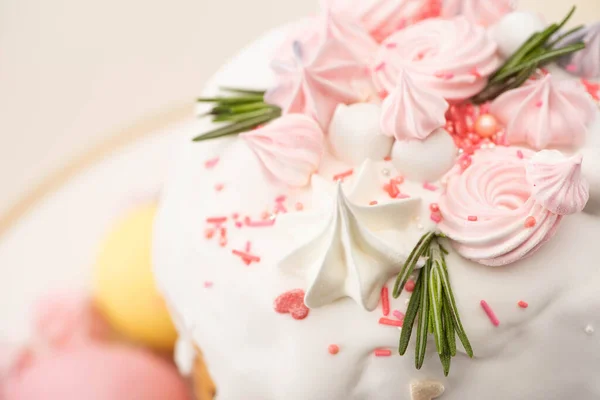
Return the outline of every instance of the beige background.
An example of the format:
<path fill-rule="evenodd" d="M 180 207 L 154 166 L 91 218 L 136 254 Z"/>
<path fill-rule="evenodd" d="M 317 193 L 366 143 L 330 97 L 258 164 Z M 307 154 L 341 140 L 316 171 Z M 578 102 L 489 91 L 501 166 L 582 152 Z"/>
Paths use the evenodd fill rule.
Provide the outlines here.
<path fill-rule="evenodd" d="M 192 102 L 208 78 L 230 55 L 268 29 L 315 11 L 318 0 L 0 0 L 0 213 L 24 193 L 79 154 L 97 145 L 135 121 L 149 117 L 161 110 Z M 567 0 L 520 0 L 522 8 L 540 11 L 553 20 L 560 18 L 572 3 Z M 576 18 L 578 22 L 600 20 L 600 0 L 575 0 L 580 7 Z"/>

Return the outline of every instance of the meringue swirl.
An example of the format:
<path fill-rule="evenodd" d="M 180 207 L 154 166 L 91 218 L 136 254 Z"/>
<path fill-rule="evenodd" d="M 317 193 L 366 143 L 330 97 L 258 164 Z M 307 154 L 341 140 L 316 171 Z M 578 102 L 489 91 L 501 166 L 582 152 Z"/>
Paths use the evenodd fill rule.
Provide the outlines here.
<path fill-rule="evenodd" d="M 517 89 L 511 90 L 498 97 L 491 105 L 490 112 L 506 125 L 506 136 L 509 143 L 526 143 L 538 150 L 544 149 L 551 145 L 558 146 L 580 146 L 585 139 L 588 126 L 595 118 L 597 109 L 594 103 L 581 85 L 577 82 L 568 80 L 555 82 L 549 74 L 541 79 L 532 81 Z"/>
<path fill-rule="evenodd" d="M 373 65 L 374 80 L 379 89 L 390 92 L 397 86 L 400 69 L 408 69 L 417 85 L 450 100 L 464 100 L 480 92 L 485 86 L 489 76 L 499 67 L 499 59 L 496 53 L 497 45 L 488 36 L 484 27 L 473 25 L 464 16 L 448 20 L 440 19 L 428 19 L 411 26 L 390 36 L 382 43 Z"/>
<path fill-rule="evenodd" d="M 472 23 L 487 27 L 496 23 L 505 15 L 515 10 L 516 8 L 514 0 L 445 0 L 442 9 L 442 16 L 447 18 L 459 15 L 463 15 Z"/>
<path fill-rule="evenodd" d="M 583 41 L 586 46 L 584 49 L 564 57 L 560 59 L 559 64 L 564 67 L 570 72 L 585 78 L 591 79 L 600 77 L 600 22 L 597 22 L 568 36 L 557 45 L 562 47 L 576 42 Z"/>
<path fill-rule="evenodd" d="M 472 165 L 463 171 L 457 167 L 449 173 L 446 191 L 438 203 L 444 219 L 439 225 L 440 230 L 451 239 L 453 247 L 464 257 L 488 266 L 500 266 L 515 262 L 531 255 L 536 251 L 554 235 L 563 216 L 555 214 L 538 202 L 532 192 L 532 185 L 527 181 L 526 171 L 529 161 L 535 154 L 531 150 L 510 147 L 498 147 L 488 150 L 480 150 L 472 156 Z"/>
<path fill-rule="evenodd" d="M 381 130 L 385 135 L 394 137 L 398 140 L 424 140 L 435 130 L 443 126 L 446 122 L 445 114 L 449 106 L 447 102 L 440 96 L 423 89 L 416 85 L 408 72 L 401 70 L 396 89 L 384 100 L 381 118 Z"/>
<path fill-rule="evenodd" d="M 318 124 L 310 118 L 299 114 L 287 114 L 262 128 L 240 135 L 254 152 L 267 172 L 276 180 L 294 187 L 306 186 L 310 181 L 311 176 L 318 168 L 324 152 L 324 135 Z"/>

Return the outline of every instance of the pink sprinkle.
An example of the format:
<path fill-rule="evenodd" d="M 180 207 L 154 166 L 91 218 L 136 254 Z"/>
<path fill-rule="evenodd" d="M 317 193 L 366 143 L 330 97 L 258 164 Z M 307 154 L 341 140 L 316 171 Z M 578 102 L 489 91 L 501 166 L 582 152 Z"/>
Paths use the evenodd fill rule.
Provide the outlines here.
<path fill-rule="evenodd" d="M 241 228 L 243 227 L 243 223 L 241 221 L 237 221 L 236 220 L 235 225 L 237 228 Z"/>
<path fill-rule="evenodd" d="M 396 198 L 400 193 L 400 192 L 397 186 L 393 180 L 389 180 L 391 181 L 383 186 L 383 190 L 386 191 L 391 198 Z"/>
<path fill-rule="evenodd" d="M 239 251 L 234 249 L 231 253 L 242 258 L 242 260 L 246 261 L 247 260 L 251 262 L 260 262 L 260 257 L 251 254 L 246 252 Z"/>
<path fill-rule="evenodd" d="M 261 219 L 264 220 L 270 219 L 271 215 L 270 212 L 266 211 L 264 211 L 261 215 Z M 248 218 L 249 217 L 245 218 L 248 219 Z"/>
<path fill-rule="evenodd" d="M 524 155 L 522 151 L 520 150 L 518 150 L 516 154 L 518 155 L 516 156 L 520 159 L 523 159 L 524 157 Z"/>
<path fill-rule="evenodd" d="M 392 355 L 392 354 L 391 350 L 387 349 L 376 349 L 374 352 L 375 356 L 378 357 L 388 357 Z"/>
<path fill-rule="evenodd" d="M 530 216 L 526 219 L 524 226 L 526 227 L 524 228 L 531 228 L 536 226 L 537 222 L 535 218 L 536 217 Z"/>
<path fill-rule="evenodd" d="M 239 213 L 233 213 L 232 216 L 233 219 L 236 220 L 239 218 Z"/>
<path fill-rule="evenodd" d="M 277 203 L 284 202 L 288 199 L 287 198 L 285 195 L 281 195 L 277 197 L 276 196 L 275 202 Z"/>
<path fill-rule="evenodd" d="M 382 62 L 376 66 L 374 70 L 375 72 L 379 72 L 385 68 L 385 62 Z"/>
<path fill-rule="evenodd" d="M 206 219 L 207 224 L 208 223 L 211 223 L 219 225 L 224 223 L 226 222 L 228 218 L 225 216 L 221 216 L 223 217 L 210 217 Z"/>
<path fill-rule="evenodd" d="M 442 220 L 442 217 L 440 213 L 431 213 L 430 217 L 432 221 L 439 224 Z"/>
<path fill-rule="evenodd" d="M 224 184 L 220 183 L 217 184 L 216 183 L 214 187 L 217 192 L 218 192 L 222 191 L 224 188 Z"/>
<path fill-rule="evenodd" d="M 519 301 L 518 304 L 519 307 L 524 309 L 528 307 L 528 303 L 524 301 Z"/>
<path fill-rule="evenodd" d="M 577 65 L 573 64 L 568 64 L 570 65 L 567 65 L 565 69 L 569 72 L 573 72 L 571 73 L 577 72 Z"/>
<path fill-rule="evenodd" d="M 211 281 L 205 281 L 204 284 L 204 288 L 209 288 L 213 287 L 213 282 Z"/>
<path fill-rule="evenodd" d="M 436 191 L 438 189 L 437 186 L 434 185 L 428 182 L 426 182 L 423 184 L 423 188 L 430 191 Z"/>
<path fill-rule="evenodd" d="M 388 289 L 385 285 L 381 290 L 381 295 L 382 311 L 384 316 L 388 316 L 390 312 L 389 295 Z"/>
<path fill-rule="evenodd" d="M 543 105 L 543 101 L 539 100 L 541 101 L 536 102 L 535 106 L 538 108 L 541 108 Z"/>
<path fill-rule="evenodd" d="M 265 220 L 259 221 L 253 221 L 248 217 L 246 217 L 245 222 L 246 226 L 251 227 L 269 227 L 274 225 L 276 220 L 272 219 Z"/>
<path fill-rule="evenodd" d="M 286 208 L 283 204 L 282 202 L 277 202 L 275 208 L 275 213 L 287 213 L 287 209 Z"/>
<path fill-rule="evenodd" d="M 386 46 L 386 48 L 390 49 L 394 49 L 397 48 L 397 43 L 387 43 Z"/>
<path fill-rule="evenodd" d="M 384 161 L 389 161 L 387 162 L 391 161 L 391 156 L 386 156 L 385 158 L 384 156 Z"/>
<path fill-rule="evenodd" d="M 222 236 L 219 239 L 219 244 L 222 248 L 223 247 L 227 246 L 228 241 L 226 237 Z"/>
<path fill-rule="evenodd" d="M 299 202 L 297 204 L 296 202 L 295 208 L 297 211 L 301 211 L 305 208 L 304 207 L 303 203 Z"/>
<path fill-rule="evenodd" d="M 432 212 L 438 212 L 440 211 L 439 206 L 437 203 L 431 203 L 429 208 L 430 208 L 431 213 Z"/>
<path fill-rule="evenodd" d="M 489 305 L 485 300 L 481 300 L 480 304 L 484 310 L 490 320 L 495 327 L 499 326 L 500 322 L 493 311 Z"/>
<path fill-rule="evenodd" d="M 472 222 L 474 222 L 478 220 L 478 217 L 476 216 L 468 216 L 468 220 Z"/>
<path fill-rule="evenodd" d="M 375 201 L 371 201 L 369 204 L 369 205 L 373 206 L 378 204 L 378 202 L 374 200 Z"/>
<path fill-rule="evenodd" d="M 403 321 L 405 317 L 405 314 L 399 311 L 400 310 L 395 310 L 394 309 L 393 314 L 398 320 L 402 320 Z"/>
<path fill-rule="evenodd" d="M 404 288 L 407 292 L 413 292 L 415 287 L 415 281 L 411 279 L 407 281 Z"/>
<path fill-rule="evenodd" d="M 205 230 L 205 238 L 208 239 L 212 239 L 214 236 L 216 232 L 215 233 L 215 229 L 209 228 Z"/>
<path fill-rule="evenodd" d="M 438 78 L 448 80 L 454 78 L 455 75 L 453 73 L 437 72 L 436 72 L 434 76 Z"/>
<path fill-rule="evenodd" d="M 215 167 L 218 163 L 220 159 L 218 158 L 220 157 L 217 157 L 206 161 L 205 164 L 205 168 L 207 169 L 211 169 Z"/>
<path fill-rule="evenodd" d="M 399 199 L 407 199 L 411 197 L 407 194 L 400 193 L 394 198 Z"/>
<path fill-rule="evenodd" d="M 246 242 L 245 250 L 248 254 L 251 250 L 251 242 L 249 241 Z"/>
<path fill-rule="evenodd" d="M 329 354 L 334 355 L 338 354 L 340 349 L 338 345 L 334 344 L 332 344 L 328 346 L 328 350 Z"/>
<path fill-rule="evenodd" d="M 387 91 L 383 89 L 384 90 L 379 91 L 378 94 L 379 98 L 383 100 L 384 99 L 388 96 L 388 92 Z"/>
<path fill-rule="evenodd" d="M 477 67 L 473 67 L 470 73 L 472 75 L 476 77 L 477 78 L 481 78 L 482 76 Z"/>
<path fill-rule="evenodd" d="M 350 169 L 350 170 L 334 175 L 333 180 L 336 181 L 343 181 L 345 177 L 346 178 L 352 175 L 354 171 L 352 170 L 354 169 Z"/>
<path fill-rule="evenodd" d="M 381 317 L 379 320 L 379 324 L 384 325 L 398 327 L 402 327 L 403 325 L 403 320 L 393 320 L 385 317 Z"/>

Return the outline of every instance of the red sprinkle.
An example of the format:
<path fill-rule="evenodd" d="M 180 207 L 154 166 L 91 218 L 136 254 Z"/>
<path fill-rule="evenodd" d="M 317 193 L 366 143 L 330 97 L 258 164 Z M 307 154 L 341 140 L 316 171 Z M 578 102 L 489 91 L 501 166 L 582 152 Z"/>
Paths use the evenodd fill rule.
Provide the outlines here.
<path fill-rule="evenodd" d="M 493 311 L 489 305 L 485 300 L 481 300 L 480 304 L 484 310 L 490 320 L 495 327 L 499 326 L 500 322 Z"/>
<path fill-rule="evenodd" d="M 600 89 L 600 84 L 596 84 L 582 78 L 581 81 L 585 88 L 588 93 L 592 96 L 594 100 L 599 101 L 600 101 L 600 93 L 599 95 Z"/>
<path fill-rule="evenodd" d="M 340 349 L 338 345 L 334 344 L 332 344 L 328 346 L 328 350 L 329 354 L 334 355 L 338 354 Z"/>
<path fill-rule="evenodd" d="M 398 327 L 402 327 L 403 325 L 403 320 L 393 320 L 385 317 L 381 317 L 379 320 L 379 324 L 390 326 Z"/>
<path fill-rule="evenodd" d="M 396 183 L 395 183 L 393 179 L 388 183 L 383 186 L 383 190 L 386 191 L 391 198 L 397 198 L 397 197 L 400 193 Z"/>
<path fill-rule="evenodd" d="M 438 189 L 437 186 L 433 185 L 428 182 L 426 182 L 423 184 L 423 188 L 430 191 L 436 191 Z"/>
<path fill-rule="evenodd" d="M 415 287 L 415 281 L 411 279 L 407 281 L 404 288 L 407 292 L 413 292 Z"/>
<path fill-rule="evenodd" d="M 430 218 L 432 221 L 439 224 L 442 220 L 442 216 L 439 212 L 437 213 L 431 213 Z"/>
<path fill-rule="evenodd" d="M 205 281 L 204 284 L 204 288 L 209 288 L 213 287 L 213 282 L 209 281 Z"/>
<path fill-rule="evenodd" d="M 570 64 L 565 67 L 565 69 L 569 72 L 576 72 L 577 70 L 577 66 L 574 64 Z"/>
<path fill-rule="evenodd" d="M 375 356 L 378 357 L 388 357 L 392 355 L 392 354 L 391 350 L 387 349 L 376 349 L 374 352 Z"/>
<path fill-rule="evenodd" d="M 248 254 L 251 250 L 251 242 L 249 241 L 246 242 L 245 250 Z"/>
<path fill-rule="evenodd" d="M 474 222 L 478 220 L 478 217 L 476 216 L 468 216 L 468 220 L 472 222 Z"/>
<path fill-rule="evenodd" d="M 209 228 L 205 230 L 205 238 L 208 239 L 212 239 L 214 236 L 216 232 L 215 233 L 215 229 Z"/>
<path fill-rule="evenodd" d="M 334 175 L 333 180 L 336 181 L 343 181 L 345 177 L 346 178 L 352 175 L 354 171 L 352 170 L 354 169 L 350 169 L 350 170 Z"/>
<path fill-rule="evenodd" d="M 389 295 L 388 289 L 385 285 L 381 290 L 381 297 L 382 311 L 384 316 L 388 316 L 390 312 Z"/>
<path fill-rule="evenodd" d="M 432 212 L 438 212 L 440 211 L 439 206 L 437 203 L 431 203 L 429 208 L 430 208 L 431 213 Z"/>
<path fill-rule="evenodd" d="M 398 320 L 402 320 L 403 321 L 405 317 L 405 314 L 399 311 L 400 310 L 395 310 L 394 309 L 393 314 Z"/>
<path fill-rule="evenodd" d="M 397 48 L 397 43 L 395 43 L 391 42 L 393 43 L 388 43 L 386 44 L 386 48 L 390 49 L 394 49 Z"/>
<path fill-rule="evenodd" d="M 261 258 L 257 256 L 253 255 L 249 253 L 234 249 L 233 251 L 232 249 L 232 254 L 241 257 L 243 261 L 258 262 L 260 262 Z"/>
<path fill-rule="evenodd" d="M 304 207 L 303 203 L 299 202 L 297 204 L 296 202 L 295 209 L 298 211 L 300 211 L 304 209 Z"/>
<path fill-rule="evenodd" d="M 517 154 L 516 152 L 518 158 L 521 159 L 525 158 L 524 157 L 524 155 L 522 151 L 521 150 L 517 150 Z"/>
<path fill-rule="evenodd" d="M 535 218 L 536 217 L 530 216 L 526 219 L 524 226 L 527 228 L 531 228 L 534 227 L 537 223 L 537 222 Z"/>
<path fill-rule="evenodd" d="M 385 158 L 384 156 L 384 161 L 389 161 L 387 162 L 391 161 L 391 156 L 386 156 Z"/>
<path fill-rule="evenodd" d="M 384 89 L 380 91 L 379 90 L 378 95 L 380 99 L 384 99 L 388 96 L 388 92 Z"/>
<path fill-rule="evenodd" d="M 376 205 L 379 203 L 376 201 L 372 201 L 368 204 L 372 206 L 374 205 Z"/>
<path fill-rule="evenodd" d="M 385 62 L 382 62 L 376 66 L 374 70 L 375 72 L 379 72 L 385 68 Z"/>
<path fill-rule="evenodd" d="M 295 320 L 302 320 L 308 316 L 310 309 L 304 304 L 304 298 L 305 292 L 301 289 L 295 289 L 284 293 L 277 297 L 274 302 L 274 308 L 276 312 L 283 314 L 289 313 Z"/>
<path fill-rule="evenodd" d="M 217 157 L 206 161 L 205 164 L 205 168 L 210 169 L 214 168 L 218 163 L 220 159 L 218 158 L 220 157 Z"/>
<path fill-rule="evenodd" d="M 410 198 L 410 196 L 406 194 L 401 193 L 399 194 L 394 198 L 399 199 L 405 199 Z"/>
<path fill-rule="evenodd" d="M 278 203 L 284 202 L 288 199 L 287 198 L 285 195 L 281 195 L 277 197 L 276 196 L 275 202 Z"/>
<path fill-rule="evenodd" d="M 206 218 L 206 222 L 209 223 L 220 225 L 226 222 L 228 218 L 225 216 L 221 216 L 223 217 L 212 217 Z"/>
<path fill-rule="evenodd" d="M 519 307 L 524 309 L 528 307 L 528 303 L 524 301 L 519 301 L 518 304 Z"/>
<path fill-rule="evenodd" d="M 237 228 L 241 228 L 243 227 L 243 223 L 241 221 L 237 221 L 236 220 L 235 225 Z"/>
<path fill-rule="evenodd" d="M 275 223 L 275 219 L 270 219 L 258 221 L 252 221 L 249 217 L 245 217 L 245 222 L 246 226 L 251 227 L 269 227 L 274 225 Z"/>

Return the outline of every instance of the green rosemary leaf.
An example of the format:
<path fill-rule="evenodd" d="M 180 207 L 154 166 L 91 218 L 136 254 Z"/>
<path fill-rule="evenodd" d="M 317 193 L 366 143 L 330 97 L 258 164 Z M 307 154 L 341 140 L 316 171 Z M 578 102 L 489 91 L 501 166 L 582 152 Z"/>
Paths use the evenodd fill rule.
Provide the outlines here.
<path fill-rule="evenodd" d="M 269 108 L 262 108 L 257 110 L 248 112 L 235 114 L 225 115 L 220 115 L 213 118 L 213 122 L 242 122 L 246 120 L 264 115 L 268 115 L 273 113 L 273 109 Z"/>
<path fill-rule="evenodd" d="M 263 102 L 264 100 L 263 95 L 244 95 L 246 96 L 226 97 L 218 97 L 198 98 L 197 102 L 207 103 L 208 102 L 212 103 L 216 103 L 220 105 L 233 105 L 250 103 L 259 102 Z"/>
<path fill-rule="evenodd" d="M 563 33 L 551 42 L 546 45 L 547 48 L 552 48 L 561 41 L 570 35 L 584 28 L 584 25 L 580 25 L 571 29 L 564 33 Z"/>
<path fill-rule="evenodd" d="M 233 93 L 243 94 L 252 95 L 258 95 L 264 97 L 266 91 L 262 90 L 256 90 L 239 88 L 225 87 L 220 87 L 221 90 Z"/>
<path fill-rule="evenodd" d="M 429 232 L 422 236 L 417 245 L 413 249 L 405 263 L 395 282 L 393 290 L 393 297 L 398 298 L 415 267 L 421 257 L 427 250 L 431 242 L 435 236 L 435 232 Z"/>
<path fill-rule="evenodd" d="M 538 47 L 541 43 L 540 39 L 543 32 L 538 32 L 531 35 L 529 39 L 514 53 L 506 60 L 502 67 L 491 76 L 490 79 L 494 79 L 497 75 L 506 69 L 518 65 L 526 56 L 530 51 Z"/>
<path fill-rule="evenodd" d="M 441 343 L 442 347 L 441 351 L 439 351 L 439 357 L 443 367 L 444 375 L 447 377 L 449 374 L 451 363 L 451 355 L 449 347 L 445 336 L 444 336 Z"/>
<path fill-rule="evenodd" d="M 550 62 L 562 56 L 581 50 L 585 48 L 585 45 L 583 42 L 577 43 L 561 48 L 553 50 L 550 50 L 528 60 L 520 65 L 507 69 L 503 72 L 492 79 L 491 83 L 496 83 L 517 74 L 522 71 L 531 68 L 536 67 L 541 64 Z"/>
<path fill-rule="evenodd" d="M 422 279 L 420 297 L 420 306 L 417 327 L 416 349 L 415 354 L 415 366 L 419 371 L 423 364 L 427 347 L 428 326 L 429 310 L 429 275 L 431 267 L 431 262 L 429 259 L 425 266 L 421 269 L 420 276 Z"/>
<path fill-rule="evenodd" d="M 449 304 L 446 296 L 444 296 L 443 299 L 444 328 L 444 332 L 446 336 L 446 343 L 448 347 L 450 355 L 453 357 L 456 356 L 456 342 L 455 329 L 451 313 Z"/>
<path fill-rule="evenodd" d="M 279 117 L 281 112 L 277 111 L 273 111 L 270 113 L 264 114 L 256 117 L 247 119 L 243 121 L 225 126 L 203 134 L 194 138 L 193 141 L 197 142 L 240 133 L 245 132 Z"/>
<path fill-rule="evenodd" d="M 269 105 L 261 101 L 262 102 L 251 103 L 240 105 L 232 106 L 229 108 L 233 114 L 241 113 L 262 109 L 278 109 L 278 107 Z"/>
<path fill-rule="evenodd" d="M 558 31 L 564 27 L 574 14 L 576 10 L 576 6 L 574 5 L 569 12 L 559 24 L 556 30 L 557 31 Z"/>
<path fill-rule="evenodd" d="M 417 314 L 419 310 L 420 304 L 422 281 L 420 273 L 414 290 L 410 298 L 406 313 L 404 319 L 399 344 L 399 354 L 404 355 L 407 349 L 409 344 L 414 323 Z"/>
<path fill-rule="evenodd" d="M 439 355 L 443 352 L 444 330 L 442 319 L 443 317 L 442 311 L 441 286 L 441 281 L 439 269 L 432 261 L 433 266 L 430 273 L 429 280 L 430 319 L 432 327 L 432 332 L 434 335 L 436 346 Z M 431 245 L 435 247 L 435 243 Z"/>
<path fill-rule="evenodd" d="M 452 317 L 453 322 L 456 332 L 468 355 L 472 358 L 473 356 L 473 351 L 459 316 L 454 296 L 452 291 L 447 273 L 441 274 L 442 284 L 444 289 L 444 293 L 447 300 L 447 305 L 449 306 Z"/>

